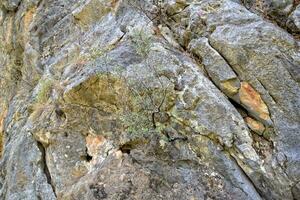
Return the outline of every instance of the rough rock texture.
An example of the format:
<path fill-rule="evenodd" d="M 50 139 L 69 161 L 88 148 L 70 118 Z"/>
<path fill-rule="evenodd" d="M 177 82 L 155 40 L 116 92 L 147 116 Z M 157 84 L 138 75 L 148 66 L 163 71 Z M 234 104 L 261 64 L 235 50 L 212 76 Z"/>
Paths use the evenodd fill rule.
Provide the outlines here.
<path fill-rule="evenodd" d="M 287 22 L 287 25 L 290 30 L 295 33 L 300 33 L 300 5 L 298 5 L 295 9 L 290 15 Z"/>
<path fill-rule="evenodd" d="M 300 74 L 299 29 L 299 2 L 290 0 L 175 0 L 154 1 L 150 0 L 46 0 L 0 0 L 0 200 L 60 200 L 141 199 L 178 199 L 182 200 L 215 199 L 264 199 L 287 200 L 300 199 Z"/>

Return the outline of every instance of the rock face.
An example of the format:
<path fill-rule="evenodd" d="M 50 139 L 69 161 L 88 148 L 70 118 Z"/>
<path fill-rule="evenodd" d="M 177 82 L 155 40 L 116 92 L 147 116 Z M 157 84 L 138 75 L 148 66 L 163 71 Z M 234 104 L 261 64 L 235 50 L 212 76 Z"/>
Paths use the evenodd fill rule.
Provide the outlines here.
<path fill-rule="evenodd" d="M 172 199 L 189 200 L 212 199 L 287 200 L 300 199 L 300 71 L 299 32 L 299 10 L 298 1 L 222 0 L 166 0 L 162 1 L 138 0 L 47 0 L 0 0 L 0 200 L 63 200 Z"/>

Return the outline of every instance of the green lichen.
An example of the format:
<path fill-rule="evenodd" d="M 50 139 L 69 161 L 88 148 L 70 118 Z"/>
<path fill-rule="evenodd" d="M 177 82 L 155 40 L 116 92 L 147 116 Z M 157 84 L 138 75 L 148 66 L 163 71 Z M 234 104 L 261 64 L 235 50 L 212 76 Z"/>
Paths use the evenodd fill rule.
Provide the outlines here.
<path fill-rule="evenodd" d="M 138 54 L 143 57 L 147 57 L 149 54 L 151 50 L 153 40 L 151 35 L 146 33 L 145 31 L 141 30 L 134 30 L 132 34 L 132 39 L 134 46 L 135 49 Z"/>
<path fill-rule="evenodd" d="M 273 128 L 269 127 L 267 128 L 266 128 L 265 132 L 264 130 L 263 136 L 265 139 L 270 140 L 273 135 L 274 135 L 274 131 Z"/>
<path fill-rule="evenodd" d="M 150 119 L 145 115 L 141 113 L 132 112 L 128 112 L 121 115 L 120 119 L 124 128 L 125 128 L 126 132 L 131 133 L 129 134 L 137 135 L 144 134 L 148 132 L 152 129 L 152 125 Z"/>
<path fill-rule="evenodd" d="M 110 45 L 104 48 L 96 48 L 98 47 L 93 48 L 89 51 L 88 55 L 84 56 L 84 60 L 91 61 L 93 61 L 97 59 L 98 58 L 105 56 L 107 56 L 107 53 L 111 51 L 114 47 L 115 49 L 115 45 L 111 44 L 113 45 Z"/>

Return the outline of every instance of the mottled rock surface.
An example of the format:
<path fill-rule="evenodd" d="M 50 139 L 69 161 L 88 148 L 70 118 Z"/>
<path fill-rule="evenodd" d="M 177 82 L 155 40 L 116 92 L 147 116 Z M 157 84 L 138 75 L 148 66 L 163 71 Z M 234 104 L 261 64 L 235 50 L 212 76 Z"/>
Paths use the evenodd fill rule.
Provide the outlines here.
<path fill-rule="evenodd" d="M 160 1 L 144 0 L 0 0 L 0 200 L 68 200 L 133 199 L 140 200 L 165 199 L 193 200 L 212 199 L 287 200 L 300 199 L 300 101 L 299 0 L 164 0 Z"/>

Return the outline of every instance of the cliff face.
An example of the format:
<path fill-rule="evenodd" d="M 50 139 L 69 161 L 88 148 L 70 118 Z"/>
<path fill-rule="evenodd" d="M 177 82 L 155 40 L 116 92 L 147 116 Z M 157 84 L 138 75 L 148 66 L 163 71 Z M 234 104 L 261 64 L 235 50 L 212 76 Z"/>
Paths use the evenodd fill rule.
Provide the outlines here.
<path fill-rule="evenodd" d="M 300 12 L 298 1 L 288 0 L 161 0 L 0 0 L 0 166 L 0 200 L 60 200 L 141 199 L 174 199 L 187 200 L 210 199 L 279 199 L 300 199 L 300 86 L 300 54 L 299 50 Z"/>

